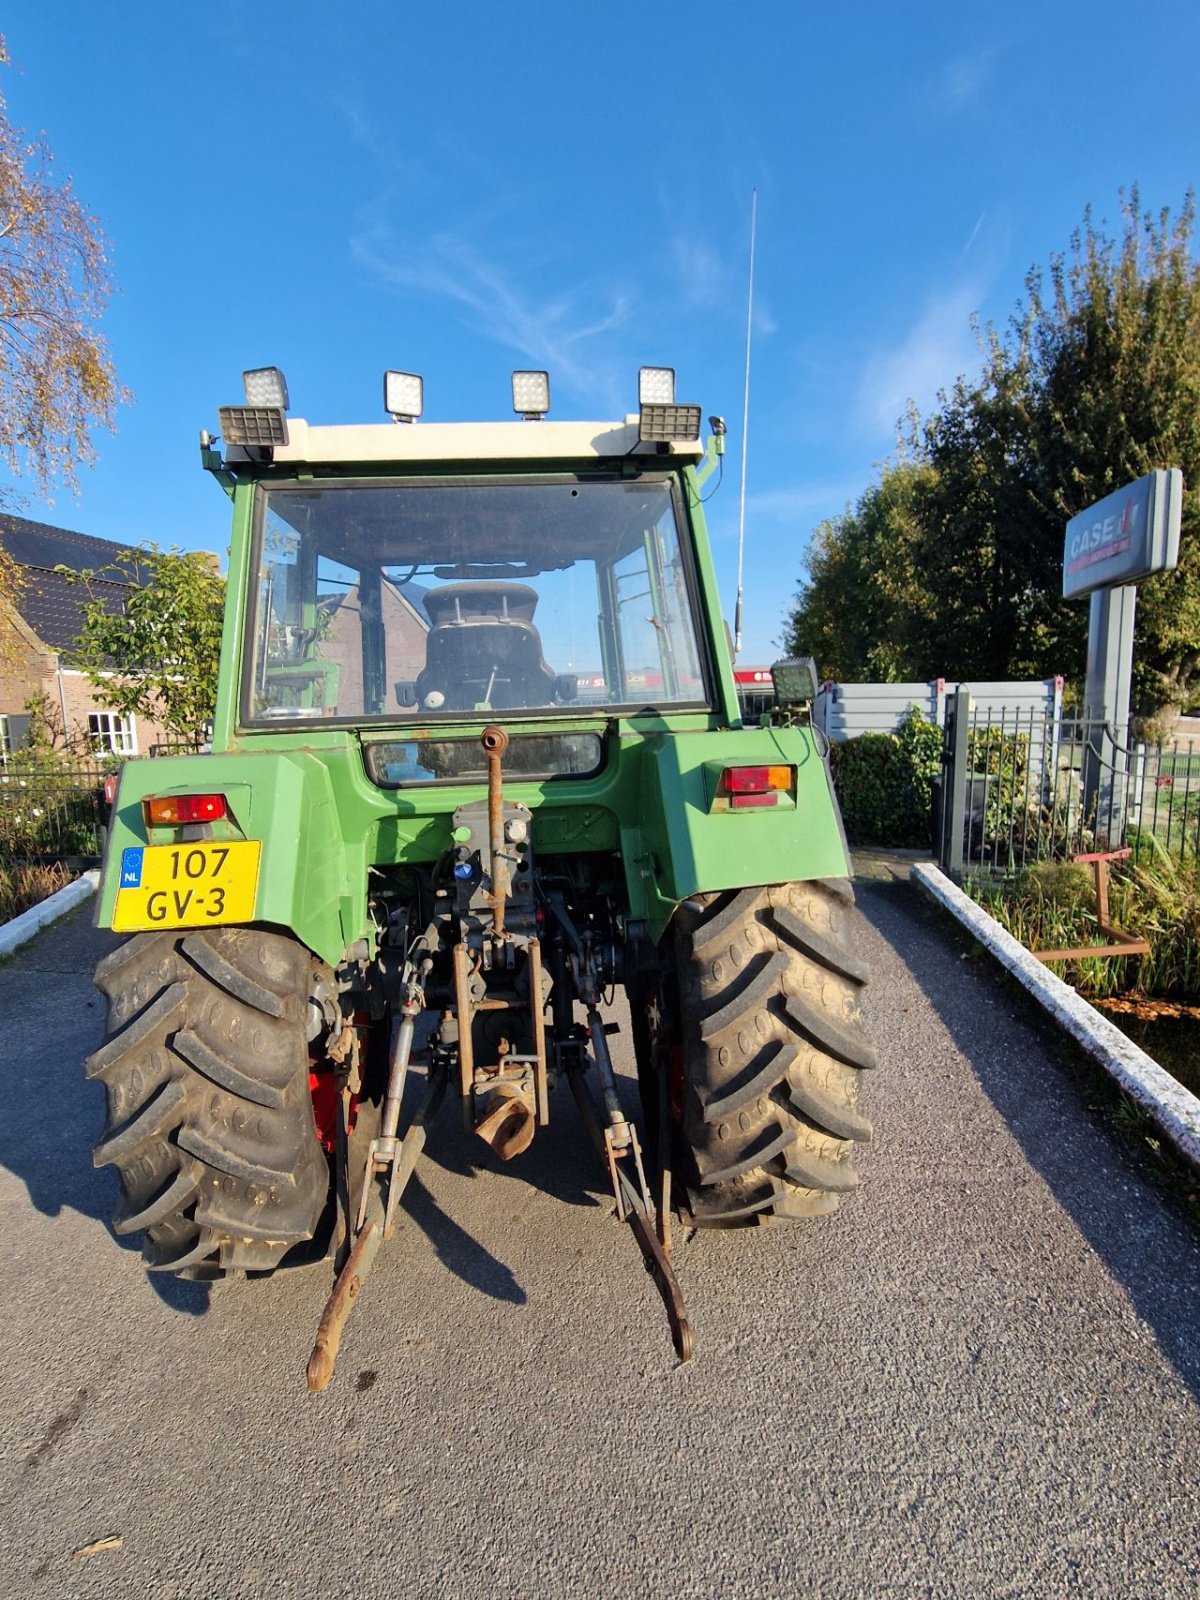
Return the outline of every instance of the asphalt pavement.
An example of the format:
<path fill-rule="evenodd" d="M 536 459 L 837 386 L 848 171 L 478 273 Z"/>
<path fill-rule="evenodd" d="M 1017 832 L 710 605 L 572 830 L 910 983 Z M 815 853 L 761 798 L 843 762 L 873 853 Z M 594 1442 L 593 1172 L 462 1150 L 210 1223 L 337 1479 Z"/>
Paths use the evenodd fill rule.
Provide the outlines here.
<path fill-rule="evenodd" d="M 834 1217 L 802 1227 L 698 1236 L 677 1246 L 677 1264 L 699 1345 L 693 1363 L 676 1364 L 661 1307 L 627 1230 L 610 1217 L 599 1170 L 565 1089 L 528 1156 L 501 1168 L 445 1105 L 407 1200 L 407 1216 L 362 1293 L 329 1391 L 309 1397 L 303 1370 L 331 1274 L 319 1266 L 212 1289 L 145 1277 L 135 1248 L 109 1233 L 116 1178 L 90 1165 L 103 1097 L 80 1069 L 103 1024 L 90 972 L 111 941 L 79 913 L 0 966 L 0 1326 L 0 1596 L 261 1597 L 723 1597 L 995 1596 L 1188 1597 L 1200 1593 L 1200 1255 L 1195 1228 L 1092 1112 L 1070 1047 L 903 882 L 861 885 L 865 945 L 877 970 L 868 1008 L 882 1063 L 867 1088 L 877 1140 L 861 1157 L 862 1185 Z M 122 1542 L 91 1555 L 72 1554 L 104 1538 Z"/>

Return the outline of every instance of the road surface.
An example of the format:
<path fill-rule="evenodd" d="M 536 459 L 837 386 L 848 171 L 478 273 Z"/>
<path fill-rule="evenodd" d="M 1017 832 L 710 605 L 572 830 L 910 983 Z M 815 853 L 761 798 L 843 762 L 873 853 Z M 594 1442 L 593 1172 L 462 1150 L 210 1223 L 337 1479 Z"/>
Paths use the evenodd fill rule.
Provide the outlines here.
<path fill-rule="evenodd" d="M 320 1267 L 215 1289 L 145 1278 L 136 1251 L 108 1233 L 116 1179 L 89 1162 L 103 1095 L 80 1071 L 103 1021 L 89 973 L 111 940 L 77 915 L 0 968 L 4 1043 L 0 1129 L 0 1280 L 4 1359 L 0 1377 L 0 1596 L 181 1597 L 724 1597 L 990 1596 L 1187 1597 L 1200 1593 L 1200 1274 L 1196 1230 L 1088 1111 L 1067 1047 L 902 884 L 864 884 L 865 942 L 878 971 L 869 1014 L 883 1063 L 868 1087 L 878 1138 L 860 1161 L 864 1182 L 834 1218 L 800 1228 L 700 1236 L 678 1248 L 678 1266 L 700 1347 L 690 1367 L 675 1364 L 660 1305 L 628 1233 L 608 1215 L 598 1170 L 565 1090 L 528 1157 L 501 1170 L 446 1106 L 408 1199 L 408 1218 L 362 1293 L 329 1391 L 308 1397 L 302 1373 L 330 1276 Z M 85 1558 L 71 1553 L 108 1536 L 123 1543 Z"/>

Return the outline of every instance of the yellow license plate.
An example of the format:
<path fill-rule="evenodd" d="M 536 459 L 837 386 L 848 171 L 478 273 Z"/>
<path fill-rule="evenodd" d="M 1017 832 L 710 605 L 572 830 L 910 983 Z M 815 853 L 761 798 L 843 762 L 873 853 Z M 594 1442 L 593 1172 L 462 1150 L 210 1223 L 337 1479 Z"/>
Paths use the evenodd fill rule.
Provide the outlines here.
<path fill-rule="evenodd" d="M 112 926 L 114 931 L 127 932 L 248 922 L 253 921 L 261 845 L 259 841 L 207 842 L 125 848 L 122 853 L 120 878 Z"/>

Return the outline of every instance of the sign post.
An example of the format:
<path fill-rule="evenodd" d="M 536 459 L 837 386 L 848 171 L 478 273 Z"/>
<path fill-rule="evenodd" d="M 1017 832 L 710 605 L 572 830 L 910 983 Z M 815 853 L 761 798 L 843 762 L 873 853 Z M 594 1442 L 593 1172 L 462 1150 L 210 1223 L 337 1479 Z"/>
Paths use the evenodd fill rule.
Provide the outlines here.
<path fill-rule="evenodd" d="M 1082 775 L 1084 815 L 1093 817 L 1098 844 L 1121 843 L 1124 831 L 1125 789 L 1137 581 L 1156 572 L 1174 569 L 1178 561 L 1183 485 L 1180 468 L 1156 470 L 1076 515 L 1066 525 L 1063 566 L 1063 597 L 1091 596 L 1083 715 L 1090 728 Z"/>

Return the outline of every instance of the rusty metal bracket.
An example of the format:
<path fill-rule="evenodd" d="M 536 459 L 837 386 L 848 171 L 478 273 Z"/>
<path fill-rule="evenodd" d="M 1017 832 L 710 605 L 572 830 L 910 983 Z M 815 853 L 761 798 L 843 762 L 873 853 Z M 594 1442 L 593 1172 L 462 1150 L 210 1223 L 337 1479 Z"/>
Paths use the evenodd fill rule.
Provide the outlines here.
<path fill-rule="evenodd" d="M 695 1337 L 687 1316 L 681 1289 L 668 1257 L 644 1213 L 635 1208 L 631 1210 L 627 1219 L 644 1258 L 646 1267 L 653 1278 L 667 1313 L 674 1347 L 681 1363 L 691 1360 L 695 1352 Z"/>
<path fill-rule="evenodd" d="M 364 1280 L 373 1263 L 381 1242 L 381 1230 L 373 1218 L 360 1232 L 330 1295 L 321 1317 L 315 1341 L 306 1366 L 307 1386 L 310 1392 L 319 1392 L 327 1386 L 332 1377 L 346 1320 L 358 1297 Z"/>
<path fill-rule="evenodd" d="M 1098 928 L 1113 942 L 1103 945 L 1031 952 L 1037 959 L 1047 964 L 1051 962 L 1143 954 L 1150 953 L 1150 946 L 1146 940 L 1127 933 L 1112 925 L 1109 920 L 1109 862 L 1129 857 L 1133 853 L 1129 847 L 1120 850 L 1087 853 L 1074 855 L 1072 861 L 1079 864 L 1091 864 L 1094 869 Z"/>
<path fill-rule="evenodd" d="M 630 1123 L 624 1123 L 617 1129 L 610 1125 L 602 1129 L 606 1160 L 617 1209 L 618 1220 L 627 1221 L 631 1203 L 626 1197 L 626 1189 L 632 1189 L 636 1199 L 635 1209 L 640 1208 L 648 1216 L 652 1211 L 652 1204 L 646 1182 L 641 1149 L 635 1127 Z M 631 1156 L 637 1179 L 636 1189 L 631 1182 L 622 1183 L 623 1171 L 619 1163 L 627 1156 Z"/>

